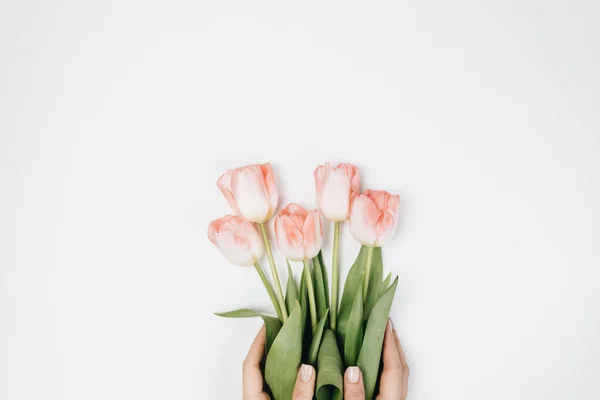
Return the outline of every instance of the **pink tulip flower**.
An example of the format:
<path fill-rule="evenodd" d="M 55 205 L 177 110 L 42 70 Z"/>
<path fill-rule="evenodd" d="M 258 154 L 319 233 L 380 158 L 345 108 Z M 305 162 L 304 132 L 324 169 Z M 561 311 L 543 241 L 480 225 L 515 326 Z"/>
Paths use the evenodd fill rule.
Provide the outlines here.
<path fill-rule="evenodd" d="M 322 224 L 320 214 L 316 211 L 309 211 L 296 204 L 290 203 L 282 210 L 278 214 L 275 219 L 275 230 L 277 242 L 281 252 L 286 258 L 292 261 L 301 261 L 315 257 L 321 249 L 323 240 Z"/>
<path fill-rule="evenodd" d="M 316 197 L 317 207 L 327 220 L 339 222 L 349 219 L 352 200 L 359 190 L 359 171 L 357 167 L 351 164 L 339 164 L 336 168 L 327 163 L 316 168 L 314 173 L 316 188 Z"/>
<path fill-rule="evenodd" d="M 261 235 L 251 222 L 245 220 L 238 216 L 227 215 L 211 222 L 208 229 L 208 236 L 211 242 L 216 245 L 230 263 L 241 266 L 248 266 L 256 264 L 264 253 L 265 249 Z"/>
<path fill-rule="evenodd" d="M 256 164 L 250 165 L 226 171 L 217 181 L 217 185 L 227 200 L 236 215 L 240 215 L 249 221 L 253 222 L 262 223 L 269 219 L 275 212 L 278 204 L 278 192 L 275 183 L 273 171 L 270 163 L 260 165 Z"/>
<path fill-rule="evenodd" d="M 359 242 L 367 246 L 380 247 L 387 243 L 391 238 L 396 228 L 398 216 L 400 197 L 397 195 L 392 195 L 385 191 L 367 190 L 364 193 L 359 195 L 354 199 L 350 218 L 350 230 L 355 239 Z"/>

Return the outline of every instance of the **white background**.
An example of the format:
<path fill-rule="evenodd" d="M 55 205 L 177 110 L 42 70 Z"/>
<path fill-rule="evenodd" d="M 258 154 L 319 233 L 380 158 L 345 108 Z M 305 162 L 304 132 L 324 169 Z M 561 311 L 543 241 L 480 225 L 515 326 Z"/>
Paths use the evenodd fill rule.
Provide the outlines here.
<path fill-rule="evenodd" d="M 409 398 L 419 400 L 600 399 L 600 120 L 598 109 L 600 98 L 600 3 L 593 0 L 339 2 L 175 1 L 58 1 L 6 0 L 0 6 L 0 398 L 5 400 L 240 399 L 240 364 L 261 321 L 217 319 L 211 312 L 247 306 L 267 310 L 270 303 L 254 270 L 230 266 L 206 238 L 207 223 L 229 211 L 214 182 L 225 169 L 257 162 L 273 162 L 284 204 L 292 200 L 313 208 L 313 168 L 324 161 L 353 162 L 362 169 L 362 188 L 381 188 L 402 195 L 399 233 L 384 251 L 385 269 L 401 276 L 392 314 L 412 368 Z M 345 227 L 343 233 L 343 275 L 359 249 Z M 327 229 L 326 260 L 330 257 L 331 230 Z"/>

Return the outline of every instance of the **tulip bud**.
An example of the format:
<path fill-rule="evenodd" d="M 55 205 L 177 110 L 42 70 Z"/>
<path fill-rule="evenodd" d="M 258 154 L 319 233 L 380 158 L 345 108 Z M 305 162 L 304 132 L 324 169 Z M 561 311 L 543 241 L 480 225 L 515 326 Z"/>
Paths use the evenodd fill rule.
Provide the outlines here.
<path fill-rule="evenodd" d="M 278 201 L 278 192 L 275 183 L 273 171 L 270 163 L 260 165 L 255 164 L 227 171 L 218 179 L 217 184 L 219 188 L 227 200 L 236 215 L 241 215 L 249 221 L 253 222 L 262 223 L 271 217 L 274 213 L 277 207 Z"/>
<path fill-rule="evenodd" d="M 326 219 L 333 221 L 344 221 L 349 218 L 352 199 L 359 190 L 359 173 L 358 168 L 351 164 L 339 164 L 336 168 L 327 163 L 316 168 L 314 173 L 316 188 L 316 199 L 317 207 Z"/>
<path fill-rule="evenodd" d="M 361 243 L 368 246 L 380 247 L 385 244 L 391 239 L 397 224 L 399 204 L 400 199 L 398 195 L 392 195 L 385 191 L 367 190 L 362 194 L 357 195 L 353 202 L 349 225 L 351 233 L 356 240 Z"/>
<path fill-rule="evenodd" d="M 288 259 L 292 261 L 302 261 L 316 256 L 321 249 L 323 240 L 322 225 L 320 214 L 316 211 L 308 211 L 296 204 L 290 203 L 282 210 L 278 214 L 275 219 L 275 230 L 277 242 L 281 253 Z"/>
<path fill-rule="evenodd" d="M 228 215 L 211 222 L 208 229 L 208 236 L 211 242 L 216 245 L 230 263 L 241 266 L 247 266 L 254 265 L 261 258 L 264 253 L 264 244 L 261 236 L 252 223 L 245 220 L 240 217 Z"/>

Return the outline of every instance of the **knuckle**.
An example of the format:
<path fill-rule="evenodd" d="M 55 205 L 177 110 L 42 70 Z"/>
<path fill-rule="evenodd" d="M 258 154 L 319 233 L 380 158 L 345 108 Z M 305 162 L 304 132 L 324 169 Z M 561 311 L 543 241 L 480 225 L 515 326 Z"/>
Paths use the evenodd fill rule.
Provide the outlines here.
<path fill-rule="evenodd" d="M 401 365 L 400 364 L 397 368 L 398 373 L 401 375 L 403 375 L 405 372 L 405 370 L 403 366 Z"/>
<path fill-rule="evenodd" d="M 363 391 L 360 392 L 352 393 L 345 394 L 347 395 L 344 398 L 347 400 L 365 400 L 365 395 Z"/>
<path fill-rule="evenodd" d="M 344 392 L 344 399 L 347 400 L 365 400 L 365 393 L 364 388 L 363 386 L 359 384 L 360 385 L 352 385 L 352 387 L 346 386 L 345 385 Z"/>
<path fill-rule="evenodd" d="M 312 400 L 312 393 L 306 388 L 301 386 L 297 386 L 294 390 L 293 395 L 293 400 Z"/>
<path fill-rule="evenodd" d="M 395 376 L 396 375 L 402 376 L 405 372 L 404 367 L 403 369 L 402 365 L 397 365 L 389 367 L 388 371 L 392 372 Z"/>

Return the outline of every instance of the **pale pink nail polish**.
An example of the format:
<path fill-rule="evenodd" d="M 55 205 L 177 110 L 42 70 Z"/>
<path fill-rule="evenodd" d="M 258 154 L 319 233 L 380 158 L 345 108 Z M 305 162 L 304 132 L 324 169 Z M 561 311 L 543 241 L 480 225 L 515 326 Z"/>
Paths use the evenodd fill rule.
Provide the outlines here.
<path fill-rule="evenodd" d="M 308 365 L 303 364 L 301 367 L 300 372 L 300 377 L 303 382 L 307 382 L 311 380 L 313 372 L 313 369 Z"/>
<path fill-rule="evenodd" d="M 359 381 L 360 377 L 360 371 L 358 367 L 349 367 L 347 371 L 347 378 L 350 383 L 356 383 Z"/>

